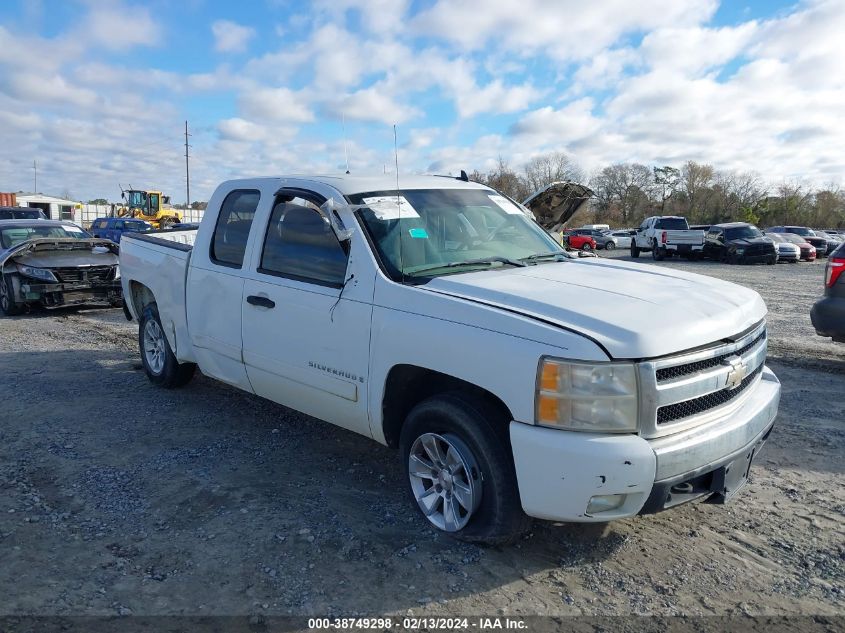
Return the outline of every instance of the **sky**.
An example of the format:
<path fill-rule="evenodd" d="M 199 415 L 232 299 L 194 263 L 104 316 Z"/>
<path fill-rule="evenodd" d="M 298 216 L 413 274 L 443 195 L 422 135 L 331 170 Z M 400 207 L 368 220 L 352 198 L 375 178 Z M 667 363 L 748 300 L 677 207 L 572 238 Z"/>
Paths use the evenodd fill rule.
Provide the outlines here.
<path fill-rule="evenodd" d="M 679 166 L 688 159 L 713 164 L 716 168 L 759 172 L 769 184 L 798 179 L 818 186 L 845 181 L 845 45 L 845 4 L 842 0 L 770 1 L 662 0 L 584 2 L 572 0 L 243 0 L 239 2 L 208 0 L 4 0 L 0 5 L 0 191 L 32 191 L 36 160 L 38 191 L 80 199 L 119 198 L 119 185 L 164 190 L 177 202 L 185 202 L 185 120 L 189 124 L 191 200 L 207 200 L 220 180 L 258 175 L 345 172 L 362 173 L 393 172 L 397 157 L 400 173 L 452 173 L 491 169 L 501 156 L 516 170 L 533 157 L 550 151 L 568 152 L 588 174 L 616 161 Z M 399 151 L 394 155 L 394 125 Z"/>

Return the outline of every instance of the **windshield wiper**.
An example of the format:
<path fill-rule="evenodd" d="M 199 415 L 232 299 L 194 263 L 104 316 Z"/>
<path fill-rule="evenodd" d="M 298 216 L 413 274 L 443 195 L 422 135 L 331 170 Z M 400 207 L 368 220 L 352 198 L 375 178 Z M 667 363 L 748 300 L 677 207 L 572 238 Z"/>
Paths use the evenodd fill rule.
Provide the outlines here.
<path fill-rule="evenodd" d="M 487 265 L 491 265 L 495 263 L 500 263 L 510 265 L 516 267 L 524 267 L 528 265 L 522 261 L 499 256 L 487 257 L 461 261 L 456 261 L 432 266 L 420 269 L 407 274 L 415 276 L 418 274 L 446 268 L 453 268 L 466 266 Z"/>
<path fill-rule="evenodd" d="M 563 261 L 564 259 L 568 259 L 572 258 L 568 255 L 566 255 L 564 251 L 553 252 L 539 253 L 520 258 L 520 261 L 525 262 L 534 262 L 549 258 L 554 258 L 558 261 Z"/>

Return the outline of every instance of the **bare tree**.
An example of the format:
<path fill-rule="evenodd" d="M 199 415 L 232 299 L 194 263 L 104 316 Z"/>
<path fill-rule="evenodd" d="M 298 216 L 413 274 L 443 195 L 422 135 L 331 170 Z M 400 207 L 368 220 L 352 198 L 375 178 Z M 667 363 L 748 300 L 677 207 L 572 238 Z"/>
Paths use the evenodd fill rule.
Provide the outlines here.
<path fill-rule="evenodd" d="M 572 158 L 561 152 L 555 152 L 534 157 L 524 166 L 524 178 L 529 190 L 529 194 L 539 190 L 556 181 L 566 181 L 583 182 L 585 178 L 583 170 L 576 164 Z"/>
<path fill-rule="evenodd" d="M 714 178 L 714 168 L 710 165 L 700 164 L 693 161 L 689 161 L 682 167 L 680 188 L 686 195 L 688 201 L 690 214 L 694 215 L 703 212 L 710 193 Z"/>
<path fill-rule="evenodd" d="M 661 207 L 661 214 L 665 214 L 666 201 L 677 191 L 681 178 L 681 174 L 679 170 L 670 166 L 658 167 L 654 166 L 653 171 L 655 184 L 660 193 Z"/>
<path fill-rule="evenodd" d="M 639 215 L 639 211 L 649 203 L 649 194 L 652 183 L 652 172 L 647 166 L 636 163 L 619 163 L 604 168 L 591 179 L 591 187 L 595 193 L 596 199 L 600 209 L 606 209 L 614 206 L 618 208 L 622 223 L 626 225 Z"/>

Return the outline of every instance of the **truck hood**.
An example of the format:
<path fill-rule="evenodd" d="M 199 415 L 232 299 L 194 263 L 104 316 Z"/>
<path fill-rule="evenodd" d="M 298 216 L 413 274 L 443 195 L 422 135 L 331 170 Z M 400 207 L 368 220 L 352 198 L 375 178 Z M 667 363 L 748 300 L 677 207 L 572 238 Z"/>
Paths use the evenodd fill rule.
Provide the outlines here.
<path fill-rule="evenodd" d="M 539 224 L 549 231 L 559 231 L 592 196 L 594 192 L 588 187 L 578 183 L 567 181 L 559 181 L 550 184 L 531 195 L 522 203 L 531 210 Z"/>
<path fill-rule="evenodd" d="M 766 316 L 766 307 L 758 293 L 744 287 L 710 277 L 645 265 L 589 258 L 517 268 L 491 270 L 440 277 L 420 286 L 426 290 L 486 304 L 542 320 L 587 336 L 602 346 L 612 358 L 627 359 L 652 358 L 681 352 L 735 336 L 759 323 Z"/>
<path fill-rule="evenodd" d="M 8 260 L 13 259 L 22 264 L 37 267 L 62 267 L 92 265 L 109 265 L 118 263 L 117 255 L 119 248 L 117 244 L 105 239 L 45 238 L 39 238 L 20 243 L 0 253 L 0 269 Z"/>

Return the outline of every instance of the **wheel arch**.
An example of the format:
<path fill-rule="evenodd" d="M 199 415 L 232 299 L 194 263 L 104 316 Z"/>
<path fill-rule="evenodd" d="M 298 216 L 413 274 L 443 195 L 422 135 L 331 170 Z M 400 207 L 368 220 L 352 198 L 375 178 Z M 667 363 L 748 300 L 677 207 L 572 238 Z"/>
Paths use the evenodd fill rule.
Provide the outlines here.
<path fill-rule="evenodd" d="M 150 288 L 138 281 L 133 280 L 129 282 L 130 296 L 130 301 L 137 320 L 139 320 L 144 310 L 148 305 L 156 303 L 155 295 Z"/>
<path fill-rule="evenodd" d="M 514 419 L 511 411 L 504 401 L 487 389 L 451 375 L 427 368 L 410 364 L 397 364 L 392 367 L 386 377 L 381 409 L 382 417 L 381 424 L 386 445 L 397 449 L 402 427 L 409 413 L 418 404 L 431 396 L 452 392 L 468 393 L 487 401 L 507 423 Z"/>

